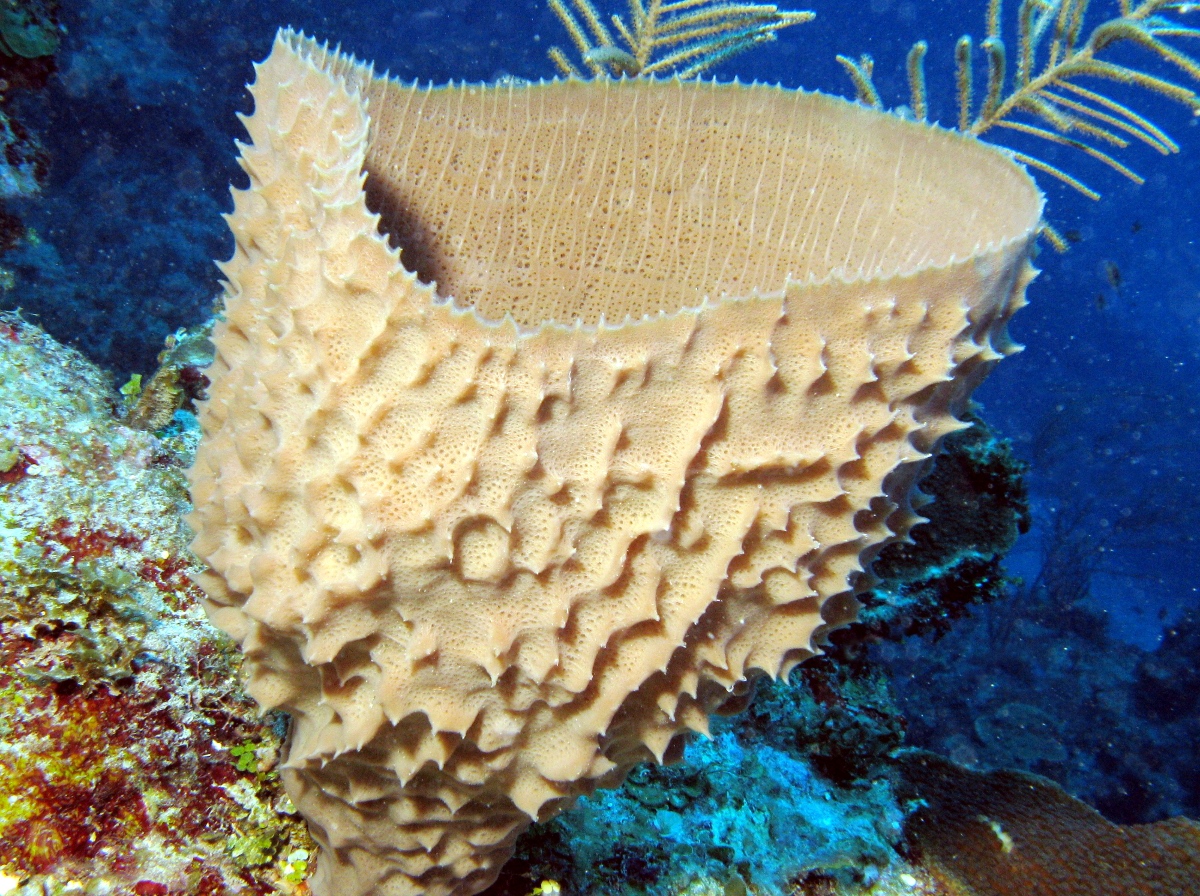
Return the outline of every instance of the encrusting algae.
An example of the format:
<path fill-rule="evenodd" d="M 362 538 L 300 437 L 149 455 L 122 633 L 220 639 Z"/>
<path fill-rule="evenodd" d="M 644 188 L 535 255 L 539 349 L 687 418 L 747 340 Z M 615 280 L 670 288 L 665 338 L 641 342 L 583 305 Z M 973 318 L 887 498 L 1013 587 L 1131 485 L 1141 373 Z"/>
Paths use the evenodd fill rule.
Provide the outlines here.
<path fill-rule="evenodd" d="M 0 706 L 0 892 L 22 894 L 79 892 L 142 896 L 300 892 L 313 844 L 278 788 L 276 766 L 282 731 L 277 719 L 261 718 L 238 685 L 232 644 L 206 624 L 191 577 L 197 570 L 180 517 L 187 504 L 183 475 L 195 443 L 196 431 L 177 427 L 157 435 L 131 428 L 118 418 L 119 397 L 102 371 L 12 314 L 0 316 Z"/>

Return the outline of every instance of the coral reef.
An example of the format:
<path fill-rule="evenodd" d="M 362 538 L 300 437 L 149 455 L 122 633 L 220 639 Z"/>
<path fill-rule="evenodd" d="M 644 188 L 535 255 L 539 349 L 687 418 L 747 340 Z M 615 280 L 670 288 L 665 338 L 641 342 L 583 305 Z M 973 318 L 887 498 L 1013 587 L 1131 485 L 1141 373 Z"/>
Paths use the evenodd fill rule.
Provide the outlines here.
<path fill-rule="evenodd" d="M 921 636 L 902 643 L 882 642 L 871 650 L 892 683 L 900 711 L 906 716 L 909 743 L 941 753 L 969 766 L 1022 769 L 1050 777 L 1118 822 L 1135 824 L 1181 814 L 1200 815 L 1194 770 L 1199 757 L 1193 722 L 1186 716 L 1170 722 L 1149 710 L 1134 688 L 1135 673 L 1148 656 L 1108 636 L 1104 617 L 1084 608 L 1078 609 L 1067 627 L 1042 618 L 1022 604 L 1019 590 L 955 623 L 936 645 Z M 1168 659 L 1172 665 L 1190 663 L 1190 659 Z"/>
<path fill-rule="evenodd" d="M 37 194 L 48 173 L 49 156 L 38 140 L 0 104 L 0 171 L 0 200 L 16 198 L 27 198 Z M 4 210 L 5 219 L 0 220 L 0 252 L 13 248 L 24 233 L 24 229 L 10 212 Z"/>
<path fill-rule="evenodd" d="M 1200 609 L 1190 609 L 1178 620 L 1167 627 L 1163 641 L 1154 652 L 1146 656 L 1138 663 L 1134 676 L 1133 688 L 1137 707 L 1143 716 L 1162 722 L 1192 719 L 1200 716 L 1200 671 L 1194 662 L 1195 657 L 1200 656 Z"/>
<path fill-rule="evenodd" d="M 857 621 L 875 638 L 895 640 L 911 635 L 944 633 L 974 605 L 992 602 L 1007 594 L 1010 583 L 1001 562 L 1030 524 L 1027 490 L 1024 479 L 1027 466 L 1015 458 L 1010 442 L 999 437 L 974 413 L 963 416 L 969 427 L 947 437 L 929 473 L 922 478 L 919 487 L 925 497 L 918 510 L 928 522 L 913 529 L 908 539 L 885 547 L 871 568 L 882 583 L 861 597 L 864 606 Z M 835 645 L 844 651 L 866 634 L 861 627 L 850 637 L 835 636 Z"/>
<path fill-rule="evenodd" d="M 1013 458 L 1010 447 L 977 418 L 972 428 L 948 437 L 921 487 L 936 500 L 923 508 L 932 522 L 913 530 L 921 545 L 900 543 L 886 549 L 876 567 L 885 571 L 861 623 L 832 633 L 827 655 L 801 664 L 788 683 L 760 681 L 750 707 L 741 715 L 712 723 L 723 748 L 745 764 L 730 778 L 709 744 L 690 744 L 679 765 L 661 769 L 638 767 L 622 790 L 583 800 L 583 807 L 525 835 L 492 893 L 524 896 L 541 879 L 559 880 L 570 893 L 624 885 L 663 892 L 691 888 L 720 893 L 746 885 L 753 892 L 810 894 L 955 893 L 940 869 L 887 854 L 898 838 L 884 821 L 895 814 L 878 782 L 897 780 L 896 752 L 910 727 L 924 738 L 931 726 L 953 728 L 954 715 L 936 710 L 944 702 L 970 713 L 972 692 L 964 696 L 952 670 L 958 668 L 969 689 L 976 687 L 970 666 L 978 654 L 961 655 L 956 630 L 980 625 L 970 614 L 1012 613 L 1010 584 L 988 564 L 1008 549 L 1028 518 L 1021 464 Z M 1142 766 L 1136 779 L 1124 753 L 1176 763 L 1175 779 L 1186 782 L 1197 764 L 1185 735 L 1161 730 L 1158 745 L 1147 736 L 1149 717 L 1132 712 L 1128 698 L 1116 704 L 1122 677 L 1118 672 L 1105 700 L 1087 714 L 1091 739 L 1066 728 L 1070 721 L 1009 697 L 984 707 L 970 734 L 984 745 L 958 751 L 964 759 L 1050 768 L 1078 786 L 1122 774 L 1111 762 L 1124 763 L 1129 780 L 1161 781 L 1166 770 Z M 1185 619 L 1157 652 L 1143 659 L 1146 698 L 1169 714 L 1189 700 L 1192 630 Z M 730 818 L 729 827 L 749 832 L 743 843 L 771 842 L 764 832 L 787 825 L 807 833 L 786 851 L 737 863 L 720 864 L 729 854 L 705 845 L 710 817 Z M 756 789 L 760 760 L 827 789 L 827 814 L 792 813 L 786 802 Z M 909 690 L 906 654 L 927 654 L 947 669 L 944 677 L 921 676 L 919 693 L 897 705 L 892 696 L 893 682 Z M 862 841 L 829 836 L 840 827 L 852 832 L 858 811 L 879 820 L 874 848 L 857 853 Z M 614 839 L 599 814 L 587 815 L 587 805 L 603 798 L 607 817 L 626 820 L 639 837 Z M 654 831 L 694 831 L 670 850 L 655 845 Z M 1096 650 L 1096 672 L 1113 678 L 1111 647 Z M 1164 883 L 1151 864 L 1137 883 L 1147 888 Z M 1089 768 L 1088 750 L 1101 755 L 1101 770 Z M 1049 658 L 1059 635 L 1043 637 Z M 1193 719 L 1171 715 L 1174 725 L 1194 725 Z M 975 587 L 967 587 L 971 569 L 981 570 Z M 844 814 L 823 832 L 818 822 Z M 834 847 L 834 855 L 820 855 L 819 843 Z M 1065 737 L 1061 742 L 1046 736 L 1048 728 Z M 1116 751 L 1098 741 L 1120 741 Z"/>
<path fill-rule="evenodd" d="M 0 315 L 0 703 L 0 883 L 6 893 L 103 893 L 122 896 L 299 892 L 312 843 L 279 788 L 276 767 L 283 731 L 281 718 L 260 718 L 238 685 L 234 646 L 207 626 L 191 576 L 197 569 L 179 516 L 187 504 L 182 471 L 195 444 L 196 429 L 177 424 L 157 436 L 122 424 L 119 397 L 101 371 L 13 315 Z"/>
<path fill-rule="evenodd" d="M 903 816 L 886 776 L 843 786 L 827 780 L 801 751 L 779 749 L 743 738 L 739 725 L 718 725 L 713 738 L 690 742 L 678 766 L 639 765 L 619 791 L 601 791 L 580 801 L 571 812 L 530 833 L 518 842 L 518 856 L 489 895 L 528 893 L 528 882 L 547 877 L 560 881 L 568 893 L 673 896 L 708 880 L 724 890 L 740 887 L 759 894 L 788 894 L 798 880 L 817 874 L 836 881 L 847 890 L 877 879 L 894 864 Z"/>
<path fill-rule="evenodd" d="M 1185 812 L 1191 817 L 1200 818 L 1200 673 L 1197 669 L 1196 657 L 1200 655 L 1200 610 L 1193 608 L 1165 627 L 1163 642 L 1152 652 L 1140 658 L 1133 672 L 1132 701 L 1143 737 L 1150 732 L 1155 734 L 1153 742 L 1147 745 L 1147 755 L 1152 764 L 1153 778 L 1165 792 L 1171 784 L 1177 800 L 1165 805 L 1151 805 L 1151 811 L 1155 817 Z"/>
<path fill-rule="evenodd" d="M 226 206 L 235 107 L 251 56 L 266 46 L 280 19 L 338 35 L 407 77 L 483 80 L 545 73 L 544 43 L 521 38 L 558 27 L 538 4 L 439 4 L 423 10 L 283 2 L 239 4 L 236 23 L 225 4 L 85 0 L 65 5 L 7 0 L 0 7 L 0 141 L 5 151 L 0 190 L 16 197 L 0 213 L 1 291 L 97 360 L 148 374 L 116 394 L 97 371 L 12 317 L 0 323 L 0 345 L 18 373 L 4 382 L 0 450 L 0 798 L 16 797 L 0 819 L 0 894 L 302 892 L 313 846 L 284 800 L 276 768 L 283 732 L 280 718 L 259 719 L 235 682 L 236 655 L 204 625 L 185 574 L 195 566 L 173 521 L 195 431 L 186 411 L 198 393 L 197 360 L 160 356 L 161 376 L 148 375 L 165 335 L 208 314 L 214 289 L 210 258 L 229 255 L 218 213 Z M 1011 533 L 1029 526 L 1018 474 L 1001 442 L 980 443 L 984 471 L 946 445 L 966 474 L 924 481 L 964 531 L 981 530 L 984 541 L 941 555 L 955 528 L 915 529 L 920 547 L 893 545 L 874 566 L 884 579 L 864 596 L 863 627 L 834 634 L 827 657 L 808 662 L 786 683 L 762 681 L 747 716 L 712 723 L 724 753 L 692 743 L 681 766 L 636 768 L 626 789 L 601 795 L 612 817 L 627 819 L 638 836 L 626 841 L 591 804 L 526 833 L 495 887 L 511 896 L 639 889 L 704 896 L 944 893 L 925 869 L 892 856 L 895 786 L 859 787 L 886 774 L 901 736 L 975 767 L 1006 766 L 1040 770 L 1123 823 L 1200 813 L 1200 729 L 1195 715 L 1197 614 L 1179 611 L 1195 598 L 1198 432 L 1194 389 L 1195 221 L 1169 211 L 1195 209 L 1198 178 L 1156 177 L 1136 191 L 1116 187 L 1101 213 L 1055 199 L 1074 250 L 1062 258 L 1045 258 L 1038 302 L 1021 335 L 1035 347 L 1022 361 L 1030 389 L 1006 389 L 989 408 L 1033 463 L 1036 524 L 1017 582 L 994 559 Z M 913 25 L 930 5 L 881 1 L 857 11 L 850 47 L 869 40 L 884 95 L 902 88 L 904 56 L 889 49 L 913 29 L 947 46 L 976 23 L 955 19 L 963 3 Z M 741 72 L 764 80 L 834 85 L 838 73 L 804 48 L 845 42 L 845 25 L 824 14 Z M 1070 131 L 1086 123 L 1043 83 L 1045 103 L 1021 124 Z M 1013 145 L 1064 171 L 1077 147 L 1010 129 Z M 1017 31 L 1006 25 L 1007 58 L 996 52 L 991 21 L 982 46 L 961 42 L 951 63 L 1017 61 Z M 810 857 L 799 835 L 785 857 L 770 849 L 772 831 L 810 830 L 825 856 Z M 1024 5 L 1041 21 L 1041 63 L 1060 20 L 1044 13 L 1082 8 L 1057 2 Z M 1140 132 L 1124 135 L 1161 152 L 1176 145 L 1164 131 L 1129 118 L 1125 108 L 1115 113 Z M 882 819 L 865 850 L 835 834 L 873 816 Z M 791 814 L 779 781 L 800 787 L 807 817 Z M 43 766 L 13 760 L 50 746 L 63 755 Z M 627 68 L 627 58 L 591 45 L 593 63 Z M 921 91 L 931 119 L 962 116 Z M 1103 56 L 1142 66 L 1131 44 Z M 1123 643 L 1121 625 L 1137 625 L 1140 646 Z M 997 501 L 961 502 L 977 486 Z M 1178 130 L 1179 145 L 1195 144 L 1195 128 Z M 741 828 L 736 864 L 727 839 Z"/>
<path fill-rule="evenodd" d="M 1194 613 L 1169 624 L 1162 644 L 1150 654 L 1120 640 L 1111 630 L 1111 616 L 1088 595 L 1096 576 L 1105 571 L 1120 582 L 1139 583 L 1143 568 L 1124 570 L 1109 558 L 1122 542 L 1152 542 L 1144 551 L 1158 552 L 1185 539 L 1195 513 L 1189 497 L 1176 492 L 1174 451 L 1164 443 L 1156 468 L 1160 476 L 1134 495 L 1122 477 L 1129 460 L 1108 450 L 1118 436 L 1093 429 L 1050 440 L 1064 465 L 1095 454 L 1109 472 L 1086 496 L 1051 505 L 1056 526 L 1044 534 L 1036 574 L 995 590 L 993 598 L 950 627 L 918 625 L 909 641 L 882 640 L 869 652 L 893 683 L 899 706 L 908 720 L 909 742 L 954 758 L 963 764 L 1024 769 L 1051 777 L 1116 821 L 1138 824 L 1180 814 L 1200 816 L 1200 796 L 1194 771 L 1200 761 L 1193 713 L 1189 713 L 1194 648 Z M 1148 401 L 1129 414 L 1115 415 L 1111 425 L 1125 431 L 1141 417 L 1162 412 L 1162 403 Z M 888 601 L 865 612 L 864 618 L 904 600 L 885 582 Z M 1144 457 L 1155 457 L 1165 436 L 1147 433 Z M 1106 491 L 1118 495 L 1122 513 L 1106 509 L 1099 499 Z M 1054 432 L 1079 422 L 1072 409 L 1059 415 Z M 1051 467 L 1045 454 L 1039 453 L 1043 472 Z M 999 581 L 985 569 L 986 582 Z"/>
<path fill-rule="evenodd" d="M 66 5 L 57 16 L 65 27 L 52 60 L 59 72 L 37 91 L 27 91 L 18 108 L 53 156 L 49 176 L 35 202 L 10 203 L 23 223 L 15 238 L 32 229 L 36 239 L 15 239 L 4 260 L 9 288 L 0 298 L 0 307 L 21 307 L 64 343 L 72 344 L 124 376 L 139 370 L 148 377 L 166 337 L 182 326 L 198 323 L 209 316 L 217 278 L 211 259 L 224 251 L 219 217 L 227 201 L 222 164 L 230 139 L 200 121 L 207 104 L 214 102 L 209 72 L 186 66 L 168 28 L 188 14 L 180 5 L 163 2 L 135 4 L 87 0 Z"/>
<path fill-rule="evenodd" d="M 126 399 L 124 419 L 127 424 L 136 428 L 152 431 L 163 429 L 173 421 L 177 412 L 181 410 L 195 411 L 195 401 L 202 397 L 209 383 L 203 372 L 212 362 L 213 351 L 208 336 L 210 328 L 206 326 L 179 331 L 168 338 L 164 349 L 158 356 L 159 365 L 148 382 L 143 385 L 140 375 L 135 374 L 121 390 Z"/>

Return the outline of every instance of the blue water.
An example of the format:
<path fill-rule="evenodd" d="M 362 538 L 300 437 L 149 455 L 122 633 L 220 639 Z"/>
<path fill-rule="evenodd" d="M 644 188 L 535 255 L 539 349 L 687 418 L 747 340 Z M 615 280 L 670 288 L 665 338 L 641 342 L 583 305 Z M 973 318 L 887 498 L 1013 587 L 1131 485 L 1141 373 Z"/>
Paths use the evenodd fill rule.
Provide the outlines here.
<path fill-rule="evenodd" d="M 53 168 L 42 197 L 8 203 L 41 237 L 0 258 L 14 279 L 2 300 L 120 374 L 151 371 L 166 334 L 207 318 L 219 289 L 213 258 L 229 257 L 232 244 L 219 215 L 229 209 L 228 184 L 238 180 L 233 142 L 242 133 L 234 113 L 251 109 L 243 84 L 252 78 L 250 62 L 265 57 L 277 26 L 287 23 L 334 42 L 402 78 L 441 81 L 552 77 L 547 47 L 568 42 L 557 21 L 541 2 L 328 2 L 79 0 L 60 11 L 67 33 L 48 87 L 16 97 L 13 106 L 50 152 Z M 1130 103 L 1177 138 L 1182 152 L 1166 158 L 1136 146 L 1121 157 L 1147 178 L 1141 187 L 1071 150 L 1023 144 L 1103 192 L 1102 202 L 1090 202 L 1044 177 L 1049 220 L 1074 243 L 1066 255 L 1042 251 L 1040 276 L 1012 330 L 1026 352 L 1002 364 L 978 393 L 988 420 L 1028 463 L 1034 527 L 1012 554 L 1008 568 L 1026 582 L 998 612 L 1017 614 L 1036 598 L 1080 608 L 1103 623 L 1090 642 L 1088 663 L 1103 671 L 1108 657 L 1153 650 L 1185 611 L 1200 604 L 1200 166 L 1200 118 L 1159 97 L 1115 87 L 1109 93 Z M 908 101 L 903 58 L 913 40 L 929 40 L 928 73 L 933 114 L 952 124 L 955 114 L 952 62 L 954 40 L 964 31 L 982 37 L 985 0 L 816 2 L 817 20 L 717 69 L 717 77 L 768 81 L 849 95 L 853 90 L 833 55 L 872 53 L 879 90 L 890 105 Z M 1087 708 L 1059 692 L 1029 699 L 1082 719 Z M 1092 18 L 1116 5 L 1096 1 Z"/>

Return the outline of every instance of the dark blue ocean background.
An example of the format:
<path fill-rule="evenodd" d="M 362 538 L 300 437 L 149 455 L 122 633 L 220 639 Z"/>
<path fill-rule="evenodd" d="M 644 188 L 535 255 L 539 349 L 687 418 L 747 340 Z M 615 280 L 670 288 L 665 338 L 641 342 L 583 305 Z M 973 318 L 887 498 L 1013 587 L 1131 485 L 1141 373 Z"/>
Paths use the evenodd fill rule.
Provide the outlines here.
<path fill-rule="evenodd" d="M 1160 97 L 1115 86 L 1110 90 L 1177 138 L 1182 152 L 1166 158 L 1138 145 L 1121 157 L 1147 180 L 1140 187 L 1071 149 L 1025 142 L 1021 147 L 1069 170 L 1105 195 L 1095 203 L 1042 176 L 1050 220 L 1073 244 L 1065 256 L 1043 249 L 1029 307 L 1016 317 L 1012 333 L 1026 350 L 1001 364 L 977 395 L 987 420 L 1027 463 L 1034 524 L 1007 561 L 1020 580 L 1007 600 L 980 610 L 977 619 L 938 641 L 922 640 L 886 656 L 910 718 L 910 740 L 970 761 L 1025 765 L 1079 782 L 1104 773 L 1120 779 L 1086 793 L 1119 820 L 1143 820 L 1200 804 L 1200 756 L 1174 723 L 1197 716 L 1200 623 L 1200 118 Z M 42 196 L 10 205 L 41 236 L 0 258 L 14 277 L 2 300 L 112 370 L 120 383 L 132 372 L 150 373 L 167 334 L 208 319 L 220 287 L 212 259 L 231 255 L 231 241 L 220 216 L 230 209 L 229 184 L 239 182 L 233 141 L 242 135 L 236 112 L 250 112 L 251 61 L 265 58 L 277 27 L 286 23 L 336 43 L 404 79 L 489 81 L 504 76 L 537 79 L 555 74 L 545 50 L 569 42 L 543 2 L 300 2 L 269 0 L 74 0 L 60 10 L 67 32 L 49 87 L 13 101 L 52 156 L 50 177 Z M 884 102 L 898 106 L 908 102 L 904 60 L 911 42 L 926 39 L 932 114 L 950 125 L 956 118 L 952 49 L 960 33 L 983 37 L 986 0 L 865 0 L 856 3 L 814 0 L 815 22 L 783 32 L 778 42 L 734 59 L 715 74 L 851 95 L 853 87 L 833 57 L 871 53 Z M 1076 742 L 1088 727 L 1121 723 L 1098 711 L 1107 687 L 1134 679 L 1137 663 L 1161 645 L 1166 631 L 1175 652 L 1164 659 L 1174 691 L 1148 697 L 1147 715 L 1165 723 L 1160 732 L 1136 720 L 1139 747 L 1120 729 L 1090 733 L 1107 744 L 1114 772 Z M 1076 768 L 1066 773 L 1035 748 L 990 747 L 970 716 L 1019 699 L 1068 751 Z M 1125 760 L 1143 744 L 1194 770 L 1190 785 L 1174 774 L 1171 793 L 1147 794 L 1162 768 Z M 1096 0 L 1090 14 L 1093 24 L 1117 5 Z M 1113 58 L 1145 59 L 1120 47 Z"/>

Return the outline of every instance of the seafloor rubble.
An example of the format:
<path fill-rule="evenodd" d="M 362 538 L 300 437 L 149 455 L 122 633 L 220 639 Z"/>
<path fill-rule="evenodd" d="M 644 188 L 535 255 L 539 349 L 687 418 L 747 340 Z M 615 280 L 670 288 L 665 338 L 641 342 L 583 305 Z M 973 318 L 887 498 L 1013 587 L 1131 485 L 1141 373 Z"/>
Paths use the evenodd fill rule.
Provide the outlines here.
<path fill-rule="evenodd" d="M 311 846 L 274 773 L 286 720 L 259 714 L 237 684 L 235 650 L 206 621 L 188 575 L 196 569 L 180 514 L 188 508 L 183 477 L 196 437 L 187 403 L 201 385 L 202 339 L 182 333 L 165 352 L 159 377 L 117 390 L 101 370 L 12 314 L 0 319 L 0 794 L 0 894 L 161 894 L 304 893 Z M 1200 878 L 1200 832 L 1190 823 L 1119 829 L 1040 779 L 973 775 L 945 760 L 905 750 L 906 730 L 925 743 L 934 718 L 959 745 L 1026 765 L 1046 760 L 1043 730 L 984 705 L 985 725 L 962 721 L 969 708 L 948 676 L 926 675 L 926 705 L 950 708 L 922 717 L 911 694 L 897 702 L 894 681 L 907 650 L 934 657 L 981 605 L 1000 613 L 1011 591 L 999 563 L 1027 519 L 1020 466 L 982 424 L 952 437 L 923 488 L 938 497 L 912 544 L 889 547 L 876 566 L 884 578 L 867 598 L 862 623 L 837 634 L 826 655 L 799 668 L 789 682 L 763 682 L 748 712 L 713 724 L 713 740 L 693 742 L 678 766 L 638 768 L 622 790 L 597 793 L 563 816 L 527 833 L 492 893 L 688 894 L 692 896 L 1004 893 L 1000 880 L 1027 881 L 1032 834 L 1006 815 L 1034 787 L 1047 812 L 1038 829 L 1037 861 L 1070 870 L 1081 830 L 1110 850 L 1111 882 L 1138 880 L 1127 845 L 1152 850 L 1160 884 L 1176 873 Z M 1130 715 L 1112 738 L 1159 738 L 1160 751 L 1181 725 L 1168 710 L 1191 697 L 1181 657 L 1195 641 L 1194 624 L 1184 620 L 1156 653 L 1133 657 L 1117 684 Z M 1098 892 L 1084 876 L 1049 877 L 1055 896 Z M 1180 759 L 1157 770 L 1182 795 L 1193 785 Z M 969 847 L 989 860 L 964 868 L 947 844 Z M 1100 679 L 1098 666 L 1073 667 L 1082 688 Z M 1083 763 L 1084 739 L 1056 747 Z M 1078 779 L 1094 794 L 1104 767 Z M 1052 719 L 1063 738 L 1083 725 Z M 1062 634 L 1046 627 L 1038 636 L 1046 646 Z M 987 822 L 975 802 L 988 799 Z"/>

